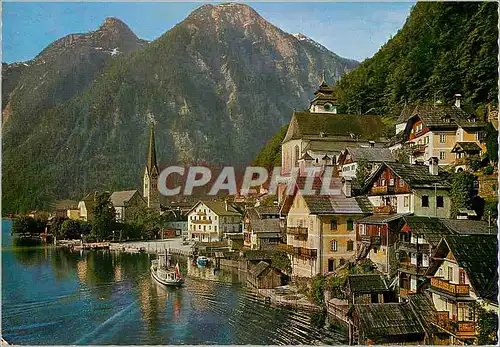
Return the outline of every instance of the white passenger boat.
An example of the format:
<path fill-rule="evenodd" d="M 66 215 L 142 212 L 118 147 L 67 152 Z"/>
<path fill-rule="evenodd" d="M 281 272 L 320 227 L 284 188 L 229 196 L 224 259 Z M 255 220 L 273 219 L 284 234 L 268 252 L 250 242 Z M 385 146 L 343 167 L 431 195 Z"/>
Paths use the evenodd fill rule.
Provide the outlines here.
<path fill-rule="evenodd" d="M 167 263 L 167 254 L 158 254 L 158 260 L 153 260 L 151 266 L 151 273 L 153 278 L 158 282 L 164 285 L 171 286 L 179 286 L 183 284 L 184 280 L 180 273 L 178 262 L 175 267 L 170 267 Z"/>

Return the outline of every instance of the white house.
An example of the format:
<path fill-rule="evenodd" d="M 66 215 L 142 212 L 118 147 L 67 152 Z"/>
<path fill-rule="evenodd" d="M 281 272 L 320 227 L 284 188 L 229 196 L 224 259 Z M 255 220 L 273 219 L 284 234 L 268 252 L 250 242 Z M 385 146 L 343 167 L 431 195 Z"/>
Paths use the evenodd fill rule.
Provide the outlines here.
<path fill-rule="evenodd" d="M 236 233 L 241 232 L 241 226 L 242 218 L 241 214 L 226 202 L 216 201 L 198 201 L 188 213 L 188 235 L 189 239 L 197 240 L 201 242 L 208 242 L 221 241 L 227 233 Z"/>

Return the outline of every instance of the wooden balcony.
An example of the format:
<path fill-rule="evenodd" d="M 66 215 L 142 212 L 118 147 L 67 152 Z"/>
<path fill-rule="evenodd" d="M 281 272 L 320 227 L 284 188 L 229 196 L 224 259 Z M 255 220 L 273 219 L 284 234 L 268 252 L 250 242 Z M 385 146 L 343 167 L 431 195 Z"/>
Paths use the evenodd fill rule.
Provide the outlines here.
<path fill-rule="evenodd" d="M 372 245 L 380 245 L 381 243 L 381 237 L 379 236 L 361 235 L 360 238 L 362 243 L 364 243 L 371 246 Z"/>
<path fill-rule="evenodd" d="M 418 244 L 418 245 L 414 243 L 403 241 L 397 241 L 395 245 L 396 252 L 402 251 L 411 252 L 416 253 L 414 252 L 423 253 L 429 253 L 430 251 L 430 245 L 428 244 Z"/>
<path fill-rule="evenodd" d="M 453 333 L 459 337 L 464 338 L 473 338 L 475 335 L 476 327 L 476 323 L 471 321 L 458 321 L 450 319 L 448 311 L 436 311 L 436 324 L 442 328 Z"/>
<path fill-rule="evenodd" d="M 190 222 L 193 224 L 212 224 L 212 220 L 205 220 L 201 219 L 203 220 L 194 220 Z"/>
<path fill-rule="evenodd" d="M 374 213 L 379 214 L 387 214 L 396 213 L 397 211 L 397 207 L 390 205 L 386 205 L 382 206 L 375 206 L 374 209 Z"/>
<path fill-rule="evenodd" d="M 279 250 L 285 252 L 289 254 L 294 254 L 294 247 L 292 245 L 284 244 L 278 244 L 277 247 Z"/>
<path fill-rule="evenodd" d="M 393 186 L 375 186 L 371 188 L 371 194 L 374 195 L 379 195 L 394 194 L 395 192 L 395 187 Z"/>
<path fill-rule="evenodd" d="M 302 258 L 309 259 L 318 257 L 317 256 L 317 249 L 310 249 L 302 247 L 297 247 L 298 249 L 298 253 L 297 255 Z"/>
<path fill-rule="evenodd" d="M 304 227 L 287 227 L 287 234 L 294 235 L 303 235 L 307 236 L 308 234 L 308 228 Z"/>
<path fill-rule="evenodd" d="M 412 274 L 419 275 L 424 275 L 426 271 L 426 268 L 418 267 L 417 269 L 417 266 L 413 264 L 404 262 L 400 262 L 399 265 L 399 269 L 400 271 Z"/>
<path fill-rule="evenodd" d="M 400 288 L 399 291 L 399 296 L 403 298 L 407 298 L 409 294 L 412 294 L 416 292 L 409 289 L 404 288 Z"/>
<path fill-rule="evenodd" d="M 470 296 L 470 289 L 468 284 L 457 284 L 449 283 L 449 281 L 441 278 L 435 277 L 431 277 L 431 287 L 433 288 L 455 296 Z"/>

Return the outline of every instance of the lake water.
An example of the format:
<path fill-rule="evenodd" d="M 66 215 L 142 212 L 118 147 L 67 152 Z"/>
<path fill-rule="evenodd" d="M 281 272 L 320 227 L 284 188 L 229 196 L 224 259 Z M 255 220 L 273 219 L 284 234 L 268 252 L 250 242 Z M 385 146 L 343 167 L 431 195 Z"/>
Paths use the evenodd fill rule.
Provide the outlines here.
<path fill-rule="evenodd" d="M 11 221 L 3 220 L 2 226 L 2 335 L 10 344 L 148 344 L 153 345 L 166 344 L 346 344 L 345 335 L 315 326 L 317 315 L 295 310 L 274 307 L 266 303 L 244 285 L 244 279 L 240 274 L 223 272 L 215 274 L 209 269 L 188 268 L 187 262 L 179 259 L 182 274 L 190 273 L 198 277 L 187 276 L 185 286 L 181 288 L 166 288 L 153 281 L 149 273 L 151 256 L 144 254 L 128 254 L 98 251 L 84 252 L 72 252 L 51 247 L 19 248 L 13 246 L 10 234 Z"/>

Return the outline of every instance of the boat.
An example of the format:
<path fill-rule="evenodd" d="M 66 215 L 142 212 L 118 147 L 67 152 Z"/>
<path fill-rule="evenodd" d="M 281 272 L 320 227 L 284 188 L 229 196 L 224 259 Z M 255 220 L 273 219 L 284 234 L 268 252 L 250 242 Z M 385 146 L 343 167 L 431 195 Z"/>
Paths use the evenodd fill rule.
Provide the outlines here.
<path fill-rule="evenodd" d="M 208 263 L 208 258 L 204 256 L 199 256 L 197 259 L 197 261 L 198 265 L 202 266 L 206 266 Z"/>
<path fill-rule="evenodd" d="M 179 286 L 183 284 L 184 280 L 180 273 L 178 262 L 174 268 L 168 266 L 167 262 L 167 258 L 168 254 L 158 254 L 158 260 L 153 260 L 150 268 L 152 277 L 161 284 L 168 286 Z"/>

